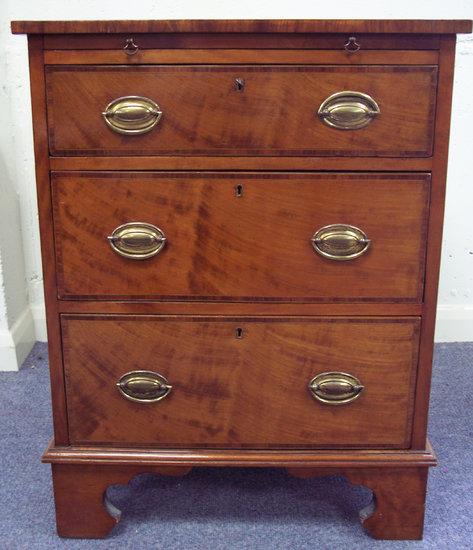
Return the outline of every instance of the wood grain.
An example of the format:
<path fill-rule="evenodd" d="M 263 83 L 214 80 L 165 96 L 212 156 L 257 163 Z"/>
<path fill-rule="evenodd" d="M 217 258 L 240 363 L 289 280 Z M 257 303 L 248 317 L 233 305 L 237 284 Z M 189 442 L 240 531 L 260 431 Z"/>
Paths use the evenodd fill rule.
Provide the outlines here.
<path fill-rule="evenodd" d="M 56 513 L 58 534 L 63 537 L 82 538 L 104 538 L 121 519 L 121 512 L 110 503 L 106 496 L 107 486 L 127 483 L 134 477 L 145 472 L 163 476 L 182 476 L 188 474 L 189 468 L 158 466 L 120 466 L 53 464 L 52 468 L 56 507 Z M 289 474 L 301 477 L 344 475 L 354 484 L 362 484 L 373 490 L 373 507 L 360 511 L 360 518 L 364 526 L 374 538 L 397 540 L 416 540 L 422 538 L 427 474 L 428 468 L 390 468 L 389 470 L 377 468 L 340 469 L 332 467 L 328 468 L 309 469 L 289 468 Z"/>
<path fill-rule="evenodd" d="M 427 266 L 424 298 L 426 309 L 422 322 L 422 335 L 420 351 L 420 366 L 416 386 L 417 396 L 413 443 L 416 448 L 422 448 L 426 441 L 433 355 L 436 312 L 442 239 L 449 142 L 451 105 L 455 54 L 455 36 L 442 37 L 440 56 L 440 76 L 438 92 L 436 119 L 436 132 L 433 169 L 432 173 L 433 183 L 430 209 L 427 248 Z"/>
<path fill-rule="evenodd" d="M 282 448 L 287 447 L 408 447 L 410 439 L 410 419 L 413 400 L 412 381 L 416 371 L 419 321 L 414 318 L 340 318 L 335 319 L 303 318 L 147 317 L 62 316 L 62 321 L 70 438 L 72 444 L 144 445 L 162 447 Z M 306 386 L 316 374 L 329 371 L 347 372 L 359 378 L 366 389 L 359 399 L 344 406 L 328 406 L 314 400 Z M 166 377 L 173 388 L 169 396 L 156 404 L 134 403 L 122 398 L 115 385 L 123 374 L 134 370 L 152 370 Z M 243 330 L 243 339 L 234 337 L 237 326 Z"/>
<path fill-rule="evenodd" d="M 304 157 L 294 156 L 290 157 L 248 156 L 243 157 L 217 156 L 193 156 L 161 155 L 159 156 L 137 156 L 91 157 L 87 156 L 73 157 L 50 157 L 50 164 L 51 170 L 82 170 L 86 171 L 95 170 L 223 170 L 263 170 L 328 171 L 415 171 L 430 172 L 432 165 L 432 158 L 408 158 L 371 157 L 368 163 L 364 157 Z"/>
<path fill-rule="evenodd" d="M 132 478 L 143 472 L 139 467 L 77 466 L 58 464 L 52 464 L 52 472 L 55 500 L 57 532 L 59 536 L 71 538 L 104 538 L 120 520 L 121 512 L 107 501 L 106 490 L 111 484 L 126 484 Z M 152 472 L 157 475 L 170 476 L 178 476 L 186 474 L 191 468 L 173 467 L 155 467 Z"/>
<path fill-rule="evenodd" d="M 437 71 L 435 66 L 271 66 L 48 66 L 46 70 L 50 150 L 53 155 L 111 155 L 190 154 L 269 155 L 408 156 L 431 156 Z M 344 90 L 354 90 L 368 94 L 378 102 L 381 113 L 371 124 L 359 130 L 343 131 L 328 127 L 317 118 L 316 112 L 322 102 L 332 94 Z M 156 101 L 164 113 L 162 119 L 156 128 L 146 134 L 132 136 L 115 133 L 105 123 L 101 114 L 113 99 L 130 95 L 144 96 Z M 245 79 L 244 92 L 234 91 L 234 82 L 237 77 Z"/>
<path fill-rule="evenodd" d="M 387 471 L 383 469 L 349 469 L 340 471 L 313 469 L 289 469 L 289 473 L 297 477 L 308 478 L 323 475 L 344 475 L 354 484 L 365 485 L 373 491 L 373 500 L 371 505 L 360 511 L 360 518 L 364 526 L 374 538 L 386 540 L 421 540 L 423 533 L 424 515 L 428 468 L 392 468 Z"/>
<path fill-rule="evenodd" d="M 438 61 L 438 55 L 436 51 L 404 51 L 400 50 L 384 51 L 361 51 L 354 55 L 349 51 L 318 50 L 263 50 L 215 49 L 211 50 L 199 49 L 186 50 L 175 49 L 141 50 L 131 56 L 122 51 L 107 50 L 45 51 L 45 63 L 55 65 L 77 65 L 109 64 L 128 65 L 153 64 L 254 64 L 258 65 L 267 64 L 282 64 L 295 65 L 300 64 L 317 65 L 321 64 L 360 65 L 366 64 L 397 65 L 435 65 Z"/>
<path fill-rule="evenodd" d="M 62 313 L 144 314 L 189 315 L 248 315 L 252 316 L 277 315 L 325 315 L 336 316 L 359 315 L 364 316 L 371 315 L 380 316 L 420 316 L 423 312 L 423 305 L 410 303 L 374 303 L 370 302 L 352 303 L 329 302 L 325 303 L 273 302 L 264 301 L 256 302 L 227 302 L 206 300 L 205 302 L 140 300 L 112 301 L 94 301 L 60 300 L 58 304 L 58 310 Z"/>
<path fill-rule="evenodd" d="M 295 19 L 279 20 L 262 20 L 161 20 L 55 21 L 13 21 L 11 25 L 13 33 L 67 34 L 76 33 L 148 33 L 203 32 L 207 33 L 252 32 L 262 33 L 267 32 L 278 33 L 406 33 L 442 34 L 471 33 L 473 23 L 469 20 L 381 20 L 353 19 L 299 20 Z"/>
<path fill-rule="evenodd" d="M 299 477 L 340 474 L 373 490 L 376 505 L 361 517 L 374 538 L 417 539 L 422 536 L 427 468 L 437 463 L 426 435 L 448 152 L 448 139 L 456 32 L 471 32 L 471 21 L 359 20 L 150 21 L 18 21 L 11 24 L 14 33 L 29 33 L 29 50 L 39 216 L 44 275 L 55 438 L 42 459 L 52 463 L 59 535 L 75 537 L 104 537 L 117 520 L 103 504 L 106 488 L 144 472 L 182 476 L 194 466 L 284 467 Z M 344 88 L 370 93 L 380 104 L 381 115 L 363 130 L 343 132 L 325 127 L 314 114 L 323 99 Z M 137 94 L 155 99 L 165 111 L 160 125 L 148 135 L 133 138 L 114 134 L 100 117 L 105 106 L 116 97 Z M 362 227 L 374 241 L 368 254 L 354 262 L 334 264 L 314 254 L 308 240 L 319 225 L 347 223 Z M 115 226 L 135 219 L 161 225 L 169 239 L 162 254 L 147 262 L 131 262 L 114 255 L 105 238 Z M 345 370 L 358 376 L 367 388 L 357 401 L 341 407 L 325 406 L 311 398 L 306 384 L 317 372 Z M 126 401 L 113 385 L 123 373 L 144 367 L 166 375 L 174 386 L 169 398 L 149 407 Z M 131 58 L 123 52 L 124 41 L 132 36 L 140 49 Z M 343 48 L 349 37 L 355 35 L 361 50 L 348 54 Z M 246 80 L 245 92 L 236 94 L 232 86 L 236 76 Z M 233 187 L 243 184 L 243 196 L 236 199 Z M 234 338 L 236 327 L 243 329 L 243 339 Z"/>
<path fill-rule="evenodd" d="M 423 263 L 429 190 L 429 175 L 341 174 L 205 174 L 121 173 L 82 173 L 54 173 L 52 179 L 59 294 L 61 298 L 132 298 L 240 300 L 331 301 L 421 301 L 423 284 Z M 373 243 L 367 254 L 353 261 L 338 262 L 322 258 L 313 249 L 310 239 L 317 229 L 333 223 L 347 223 L 363 229 Z M 168 240 L 164 250 L 156 257 L 143 261 L 134 261 L 117 255 L 110 247 L 107 237 L 117 226 L 132 221 L 142 221 L 154 224 L 163 230 Z M 238 184 L 243 185 L 243 196 L 237 199 L 234 188 Z"/>
<path fill-rule="evenodd" d="M 63 447 L 57 446 L 51 441 L 43 456 L 43 462 L 61 464 L 86 464 L 95 465 L 102 464 L 152 466 L 202 466 L 223 467 L 227 466 L 254 467 L 321 468 L 364 468 L 373 467 L 382 469 L 410 467 L 431 467 L 437 465 L 437 460 L 429 442 L 424 450 L 362 449 L 338 449 L 334 450 L 318 449 L 303 450 L 299 449 L 256 450 L 246 449 L 181 449 L 127 448 L 115 445 L 111 447 L 99 446 L 73 446 Z"/>
<path fill-rule="evenodd" d="M 233 33 L 141 33 L 133 38 L 140 51 L 148 49 L 200 49 L 204 48 L 219 49 L 225 48 L 240 49 L 326 49 L 333 49 L 344 50 L 344 47 L 352 33 L 339 34 L 307 33 L 247 33 L 243 32 Z M 356 40 L 360 45 L 361 51 L 370 50 L 439 50 L 439 35 L 425 34 L 376 34 L 356 33 Z M 44 35 L 44 49 L 49 50 L 84 50 L 97 49 L 122 50 L 130 34 L 117 33 L 109 34 L 50 34 Z"/>
<path fill-rule="evenodd" d="M 55 441 L 60 445 L 66 445 L 68 441 L 68 431 L 62 361 L 61 339 L 56 297 L 57 289 L 53 229 L 51 214 L 51 195 L 48 152 L 44 63 L 41 36 L 30 36 L 28 39 L 32 113 L 37 194 L 44 287 L 44 294 L 46 305 L 46 319 L 48 338 L 48 352 Z"/>

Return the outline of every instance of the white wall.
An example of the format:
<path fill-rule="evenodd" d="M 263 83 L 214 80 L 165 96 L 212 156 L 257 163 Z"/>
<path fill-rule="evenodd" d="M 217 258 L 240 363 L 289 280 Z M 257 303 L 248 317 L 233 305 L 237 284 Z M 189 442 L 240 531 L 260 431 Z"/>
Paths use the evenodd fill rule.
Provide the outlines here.
<path fill-rule="evenodd" d="M 388 0 L 341 0 L 330 4 L 308 0 L 262 0 L 258 1 L 238 0 L 225 1 L 211 0 L 142 0 L 136 3 L 125 0 L 73 0 L 0 0 L 0 49 L 2 60 L 0 149 L 4 165 L 0 165 L 1 196 L 0 215 L 14 217 L 15 239 L 7 244 L 8 253 L 0 251 L 3 262 L 3 283 L 0 269 L 0 347 L 2 330 L 11 330 L 19 311 L 24 311 L 24 295 L 16 288 L 25 278 L 29 306 L 35 322 L 36 338 L 42 340 L 46 339 L 34 178 L 26 37 L 9 35 L 9 21 L 15 19 L 158 19 L 194 18 L 198 19 L 239 18 L 421 18 L 473 18 L 473 0 L 399 0 L 395 3 Z M 438 341 L 473 340 L 473 226 L 470 222 L 473 199 L 473 186 L 470 175 L 470 158 L 472 154 L 473 100 L 473 39 L 468 36 L 459 36 L 454 95 L 453 121 L 444 242 L 439 301 L 439 313 L 436 337 Z M 16 311 L 8 320 L 4 303 L 10 299 L 10 311 Z M 20 230 L 24 257 L 19 257 L 18 235 Z M 2 296 L 2 284 L 6 295 Z"/>
<path fill-rule="evenodd" d="M 473 187 L 471 163 L 473 152 L 473 96 L 472 92 L 473 82 L 473 35 L 460 36 L 457 48 L 452 111 L 452 119 L 447 186 L 445 221 L 437 319 L 436 341 L 473 341 Z M 473 0 L 468 7 L 469 14 L 464 17 L 473 18 Z"/>
<path fill-rule="evenodd" d="M 17 173 L 20 168 L 20 157 L 14 162 L 14 153 L 16 137 L 12 129 L 11 123 L 18 109 L 14 105 L 14 83 L 10 79 L 12 56 L 0 54 L 0 113 L 2 113 L 0 128 L 0 370 L 16 370 L 31 349 L 35 339 L 35 332 L 29 303 L 27 279 L 23 249 L 22 220 L 21 212 L 23 199 L 20 189 L 15 185 L 18 180 Z M 1 17 L 0 38 L 0 47 L 8 42 L 8 29 L 3 17 Z M 24 117 L 28 116 L 29 102 L 23 107 Z M 31 133 L 31 124 L 26 123 L 26 131 Z M 34 217 L 34 210 L 28 215 Z M 31 154 L 29 161 L 31 166 Z"/>

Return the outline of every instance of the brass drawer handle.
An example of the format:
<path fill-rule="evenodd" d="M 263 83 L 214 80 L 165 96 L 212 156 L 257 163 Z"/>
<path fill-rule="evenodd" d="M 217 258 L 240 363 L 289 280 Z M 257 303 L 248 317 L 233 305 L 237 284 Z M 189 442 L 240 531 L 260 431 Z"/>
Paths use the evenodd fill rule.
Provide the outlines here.
<path fill-rule="evenodd" d="M 107 237 L 111 247 L 117 254 L 130 259 L 139 260 L 147 259 L 156 255 L 161 251 L 165 244 L 166 240 L 164 232 L 157 227 L 151 224 L 143 222 L 131 222 L 119 226 Z"/>
<path fill-rule="evenodd" d="M 106 109 L 102 114 L 107 125 L 114 131 L 121 134 L 132 135 L 138 135 L 146 133 L 153 129 L 158 123 L 162 115 L 159 105 L 149 98 L 137 96 L 127 96 L 116 99 L 107 105 Z"/>
<path fill-rule="evenodd" d="M 349 52 L 354 52 L 359 51 L 361 46 L 360 45 L 357 41 L 356 37 L 352 36 L 350 38 L 349 36 L 347 43 L 344 44 L 344 49 Z"/>
<path fill-rule="evenodd" d="M 331 127 L 344 130 L 354 130 L 362 128 L 371 123 L 373 119 L 380 114 L 379 106 L 373 98 L 366 94 L 354 91 L 341 91 L 330 96 L 321 104 L 317 114 L 323 123 Z"/>
<path fill-rule="evenodd" d="M 309 389 L 313 397 L 317 400 L 325 404 L 334 405 L 346 404 L 351 402 L 358 398 L 364 389 L 364 387 L 356 377 L 342 372 L 327 372 L 316 375 L 309 383 Z"/>
<path fill-rule="evenodd" d="M 324 257 L 332 260 L 345 261 L 357 258 L 367 252 L 370 246 L 371 241 L 361 229 L 350 225 L 340 224 L 333 224 L 319 228 L 311 239 L 312 244 L 316 252 Z"/>
<path fill-rule="evenodd" d="M 124 45 L 123 49 L 126 54 L 131 56 L 137 53 L 139 49 L 138 45 L 135 43 L 134 38 L 127 38 Z"/>
<path fill-rule="evenodd" d="M 172 388 L 165 377 L 158 373 L 150 371 L 132 371 L 122 376 L 116 384 L 121 394 L 127 399 L 135 402 L 144 403 L 151 403 L 159 401 L 165 398 L 170 392 Z"/>

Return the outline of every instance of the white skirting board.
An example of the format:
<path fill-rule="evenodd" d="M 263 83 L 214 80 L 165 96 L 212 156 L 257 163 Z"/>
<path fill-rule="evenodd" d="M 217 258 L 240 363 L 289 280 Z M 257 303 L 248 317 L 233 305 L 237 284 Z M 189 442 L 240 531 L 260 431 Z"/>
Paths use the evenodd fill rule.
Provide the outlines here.
<path fill-rule="evenodd" d="M 439 305 L 437 309 L 437 318 L 435 336 L 435 342 L 473 342 L 473 306 L 457 305 L 452 306 L 448 305 Z"/>
<path fill-rule="evenodd" d="M 44 303 L 35 303 L 30 305 L 30 307 L 34 323 L 36 337 L 36 341 L 43 342 L 47 342 L 47 332 L 46 323 L 45 308 Z"/>
<path fill-rule="evenodd" d="M 36 339 L 35 329 L 35 325 L 30 307 L 24 309 L 22 313 L 14 324 L 10 329 L 0 329 L 0 371 L 15 371 L 19 369 L 32 348 Z"/>

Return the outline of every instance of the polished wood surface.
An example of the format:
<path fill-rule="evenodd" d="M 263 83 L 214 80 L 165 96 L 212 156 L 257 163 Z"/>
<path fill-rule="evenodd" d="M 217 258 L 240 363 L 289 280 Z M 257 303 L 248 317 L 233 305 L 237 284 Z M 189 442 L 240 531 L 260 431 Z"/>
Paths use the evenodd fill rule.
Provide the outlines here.
<path fill-rule="evenodd" d="M 52 155 L 115 155 L 184 154 L 283 155 L 430 156 L 432 149 L 433 127 L 437 77 L 437 66 L 305 66 L 199 66 L 47 66 L 46 71 L 50 149 Z M 315 114 L 325 98 L 344 90 L 354 90 L 369 94 L 379 105 L 382 114 L 361 130 L 342 131 L 325 125 Z M 157 102 L 163 112 L 162 120 L 150 133 L 132 136 L 115 133 L 105 123 L 101 114 L 111 101 L 124 96 L 144 96 Z M 241 92 L 235 91 L 236 77 L 244 79 L 246 88 Z"/>
<path fill-rule="evenodd" d="M 387 472 L 383 469 L 360 469 L 348 469 L 335 472 L 340 475 L 344 475 L 352 483 L 366 486 L 373 491 L 373 498 L 372 503 L 360 512 L 360 519 L 367 530 L 375 539 L 392 540 L 422 540 L 428 468 L 392 468 Z M 291 475 L 303 478 L 317 477 L 321 475 L 334 475 L 334 471 L 330 469 L 323 471 L 319 469 L 292 469 L 288 470 Z"/>
<path fill-rule="evenodd" d="M 329 49 L 344 50 L 349 37 L 353 32 L 345 34 L 297 33 L 247 33 L 243 32 L 233 33 L 208 33 L 191 32 L 187 33 L 143 33 L 133 36 L 140 52 L 147 49 L 196 49 L 200 48 L 223 49 L 227 48 L 236 49 L 298 49 L 325 50 Z M 369 34 L 356 32 L 356 40 L 360 45 L 360 49 L 354 57 L 366 50 L 438 50 L 440 41 L 438 34 Z M 103 49 L 123 51 L 123 47 L 130 34 L 119 33 L 107 34 L 87 33 L 89 34 L 50 34 L 44 35 L 44 50 L 92 50 Z"/>
<path fill-rule="evenodd" d="M 322 171 L 387 171 L 396 172 L 403 171 L 430 172 L 432 165 L 432 157 L 404 157 L 400 158 L 378 157 L 370 157 L 369 162 L 364 157 L 302 157 L 222 156 L 163 156 L 132 156 L 100 157 L 96 156 L 58 157 L 50 157 L 50 164 L 51 170 L 59 171 L 70 170 L 76 171 L 105 170 L 209 170 L 228 170 Z"/>
<path fill-rule="evenodd" d="M 161 476 L 184 476 L 192 469 L 180 466 L 110 465 L 93 465 L 81 464 L 75 465 L 59 463 L 52 465 L 57 521 L 57 531 L 60 536 L 76 538 L 101 538 L 107 535 L 121 519 L 121 512 L 107 498 L 106 491 L 108 486 L 127 483 L 139 474 L 150 473 Z M 394 540 L 417 540 L 422 538 L 428 467 L 368 468 L 339 468 L 332 466 L 325 468 L 288 468 L 288 474 L 303 478 L 323 476 L 343 475 L 353 484 L 366 486 L 373 491 L 373 499 L 371 505 L 360 511 L 360 519 L 365 528 L 374 538 Z"/>
<path fill-rule="evenodd" d="M 439 99 L 437 103 L 436 122 L 436 134 L 434 154 L 434 163 L 432 173 L 433 183 L 430 210 L 427 249 L 427 266 L 425 283 L 424 300 L 426 308 L 422 321 L 422 334 L 420 350 L 420 365 L 416 388 L 417 398 L 414 425 L 413 442 L 414 448 L 423 448 L 427 435 L 428 411 L 430 393 L 436 313 L 441 252 L 448 156 L 451 106 L 455 55 L 455 36 L 443 36 L 441 40 L 440 63 Z"/>
<path fill-rule="evenodd" d="M 45 51 L 45 63 L 70 65 L 81 64 L 85 65 L 102 64 L 171 64 L 208 63 L 223 64 L 244 63 L 260 65 L 269 63 L 294 65 L 301 64 L 315 65 L 322 64 L 360 65 L 367 64 L 399 65 L 434 64 L 438 63 L 438 56 L 436 51 L 405 51 L 401 50 L 361 51 L 354 55 L 348 51 L 318 50 L 264 50 L 216 49 L 212 50 L 198 49 L 183 50 L 179 49 L 140 50 L 133 56 L 128 55 L 122 50 L 109 50 Z"/>
<path fill-rule="evenodd" d="M 60 537 L 81 538 L 101 538 L 107 535 L 112 528 L 120 521 L 121 512 L 110 503 L 106 496 L 106 490 L 109 485 L 116 484 L 126 484 L 132 478 L 143 472 L 139 467 L 81 466 L 74 466 L 59 464 L 53 464 L 52 469 L 56 511 L 57 531 Z M 174 467 L 153 467 L 153 473 L 158 475 L 171 476 L 180 476 L 186 474 L 191 468 Z"/>
<path fill-rule="evenodd" d="M 223 467 L 227 466 L 258 467 L 314 468 L 359 468 L 374 467 L 387 470 L 392 467 L 433 467 L 438 463 L 429 441 L 423 450 L 405 449 L 401 450 L 385 449 L 330 449 L 292 449 L 288 450 L 280 449 L 275 450 L 267 449 L 190 449 L 128 448 L 117 446 L 71 446 L 63 447 L 57 446 L 51 441 L 42 458 L 44 463 L 71 464 L 101 464 L 155 466 L 202 466 Z"/>
<path fill-rule="evenodd" d="M 48 330 L 55 440 L 42 458 L 53 466 L 58 531 L 61 536 L 104 537 L 119 517 L 103 500 L 107 487 L 144 472 L 181 476 L 194 466 L 233 466 L 284 467 L 299 477 L 340 474 L 373 490 L 376 505 L 361 520 L 375 538 L 419 539 L 422 535 L 427 469 L 436 463 L 426 435 L 448 151 L 448 139 L 456 32 L 471 32 L 471 21 L 90 21 L 12 22 L 13 32 L 28 32 L 38 195 Z M 382 114 L 360 131 L 328 129 L 315 115 L 322 99 L 345 88 L 369 93 L 378 101 Z M 131 137 L 113 134 L 100 115 L 111 99 L 130 94 L 147 95 L 163 108 L 163 118 L 151 134 Z M 105 236 L 130 217 L 162 226 L 169 240 L 163 252 L 151 261 L 135 262 L 114 256 Z M 360 225 L 374 241 L 368 253 L 355 261 L 335 264 L 316 255 L 308 240 L 321 222 Z M 358 400 L 343 406 L 324 406 L 312 398 L 306 385 L 314 374 L 330 370 L 345 370 L 359 376 L 366 388 Z M 175 388 L 159 403 L 144 405 L 125 400 L 114 385 L 122 373 L 145 367 L 166 374 Z M 133 57 L 122 49 L 131 36 L 139 48 Z M 237 93 L 232 87 L 236 77 L 245 78 L 245 91 Z M 355 53 L 344 50 L 351 36 L 361 48 Z M 243 196 L 236 198 L 234 185 L 243 185 Z"/>
<path fill-rule="evenodd" d="M 413 33 L 438 34 L 471 33 L 473 23 L 469 20 L 381 20 L 353 19 L 299 20 L 295 19 L 281 20 L 262 20 L 165 20 L 67 21 L 12 21 L 12 33 L 64 34 L 77 33 L 162 33 L 186 32 L 225 33 L 233 32 L 242 33 L 246 32 L 297 33 Z"/>
<path fill-rule="evenodd" d="M 62 324 L 70 438 L 72 444 L 130 444 L 166 447 L 272 447 L 374 446 L 406 448 L 409 444 L 412 401 L 412 383 L 416 372 L 419 324 L 417 319 L 368 318 L 334 319 L 301 318 L 149 317 L 99 317 L 63 316 Z M 357 400 L 345 405 L 331 406 L 315 401 L 308 389 L 309 381 L 318 373 L 342 370 L 359 378 L 365 389 Z M 173 387 L 168 397 L 154 404 L 133 403 L 124 398 L 117 390 L 116 383 L 125 373 L 136 370 L 150 370 L 163 375 Z M 235 337 L 237 328 L 242 329 L 242 338 Z"/>
<path fill-rule="evenodd" d="M 230 299 L 259 301 L 269 299 L 335 301 L 422 301 L 424 243 L 429 199 L 429 176 L 416 174 L 393 175 L 377 174 L 230 174 L 81 172 L 83 173 L 54 173 L 52 178 L 54 221 L 60 298 L 153 297 L 163 299 Z M 314 251 L 310 239 L 318 228 L 335 223 L 346 223 L 363 229 L 372 241 L 371 249 L 362 257 L 349 261 L 335 261 L 323 258 Z M 119 225 L 134 221 L 148 222 L 162 229 L 167 237 L 166 246 L 158 256 L 142 261 L 123 258 L 111 249 L 106 237 Z M 242 185 L 242 197 L 235 197 L 235 185 Z"/>
<path fill-rule="evenodd" d="M 379 316 L 421 316 L 425 307 L 421 304 L 410 303 L 360 302 L 355 303 L 331 302 L 306 303 L 277 301 L 244 302 L 200 301 L 174 301 L 148 300 L 98 301 L 59 300 L 57 310 L 61 313 L 145 314 L 152 315 L 236 315 L 251 316 L 280 315 L 351 316 L 366 316 L 370 315 Z"/>
<path fill-rule="evenodd" d="M 43 36 L 28 36 L 30 78 L 31 82 L 31 101 L 33 120 L 35 165 L 39 224 L 41 239 L 41 251 L 46 309 L 46 320 L 48 336 L 48 356 L 51 385 L 52 410 L 54 423 L 54 436 L 57 444 L 68 444 L 68 437 L 67 418 L 62 361 L 62 354 L 59 318 L 56 299 L 57 295 L 57 286 L 53 229 L 51 217 L 51 190 L 50 186 L 46 108 L 43 45 Z"/>
<path fill-rule="evenodd" d="M 184 476 L 189 472 L 190 468 L 174 467 L 140 466 L 104 466 L 52 464 L 57 520 L 57 528 L 59 536 L 75 538 L 101 538 L 107 535 L 121 519 L 121 512 L 107 499 L 106 490 L 109 485 L 126 484 L 134 477 L 145 472 L 163 476 Z M 354 484 L 365 485 L 373 491 L 373 504 L 360 512 L 360 518 L 364 526 L 374 538 L 396 540 L 409 539 L 414 540 L 422 538 L 425 496 L 427 479 L 427 468 L 399 468 L 386 470 L 374 468 L 358 469 L 339 469 L 331 467 L 324 469 L 302 469 L 292 468 L 288 470 L 291 475 L 304 478 L 318 476 L 343 475 Z"/>

